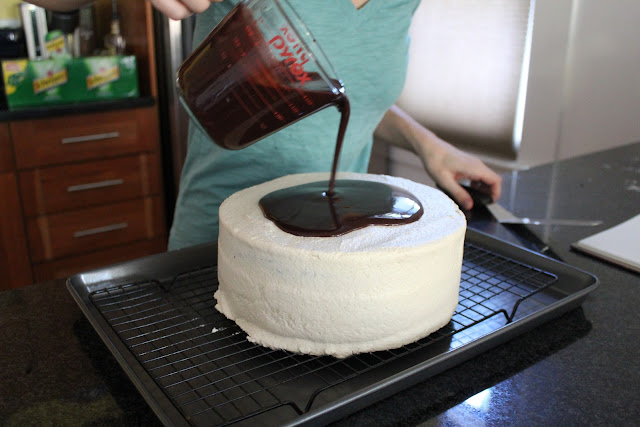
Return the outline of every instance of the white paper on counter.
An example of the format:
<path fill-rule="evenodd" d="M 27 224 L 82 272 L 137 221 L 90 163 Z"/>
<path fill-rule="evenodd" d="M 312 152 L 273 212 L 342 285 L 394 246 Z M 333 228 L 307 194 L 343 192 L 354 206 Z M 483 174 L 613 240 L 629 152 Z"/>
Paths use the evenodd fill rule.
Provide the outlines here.
<path fill-rule="evenodd" d="M 577 249 L 584 252 L 635 271 L 640 272 L 640 214 L 620 224 L 574 243 L 572 246 Z"/>

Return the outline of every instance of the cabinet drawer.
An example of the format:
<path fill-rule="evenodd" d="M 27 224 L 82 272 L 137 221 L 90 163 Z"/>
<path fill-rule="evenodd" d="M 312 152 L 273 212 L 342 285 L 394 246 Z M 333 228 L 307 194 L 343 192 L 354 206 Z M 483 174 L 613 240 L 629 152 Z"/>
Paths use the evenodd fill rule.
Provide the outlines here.
<path fill-rule="evenodd" d="M 100 159 L 143 151 L 148 151 L 158 146 L 158 128 L 156 108 L 145 108 L 69 116 L 32 120 L 17 121 L 10 123 L 17 168 L 21 169 L 39 166 L 51 165 L 89 159 Z"/>
<path fill-rule="evenodd" d="M 160 197 L 149 197 L 140 199 L 69 212 L 36 217 L 27 221 L 28 237 L 31 249 L 31 257 L 33 262 L 50 260 L 70 255 L 85 253 L 126 243 L 161 236 L 164 232 L 163 207 Z"/>
<path fill-rule="evenodd" d="M 21 172 L 20 179 L 24 211 L 27 216 L 40 215 L 83 208 L 132 199 L 159 193 L 161 178 L 158 154 L 141 154 L 141 155 L 114 159 L 35 169 Z"/>
<path fill-rule="evenodd" d="M 0 123 L 0 172 L 10 171 L 14 168 L 13 155 L 11 146 L 11 142 L 8 123 Z"/>
<path fill-rule="evenodd" d="M 123 262 L 166 251 L 167 243 L 165 237 L 161 237 L 152 239 L 140 241 L 124 245 L 101 250 L 94 252 L 42 263 L 33 265 L 34 274 L 35 283 L 57 279 L 67 278 L 75 274 Z"/>

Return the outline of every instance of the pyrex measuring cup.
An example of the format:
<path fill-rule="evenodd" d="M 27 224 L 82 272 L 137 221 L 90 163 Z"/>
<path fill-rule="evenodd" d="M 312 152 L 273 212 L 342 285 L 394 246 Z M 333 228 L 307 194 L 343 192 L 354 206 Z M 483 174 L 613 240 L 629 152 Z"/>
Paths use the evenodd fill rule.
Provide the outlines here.
<path fill-rule="evenodd" d="M 183 63 L 178 71 L 177 82 L 180 98 L 191 117 L 213 142 L 227 149 L 241 149 L 286 126 L 336 102 L 344 93 L 343 86 L 317 42 L 286 0 L 243 0 L 211 32 Z"/>

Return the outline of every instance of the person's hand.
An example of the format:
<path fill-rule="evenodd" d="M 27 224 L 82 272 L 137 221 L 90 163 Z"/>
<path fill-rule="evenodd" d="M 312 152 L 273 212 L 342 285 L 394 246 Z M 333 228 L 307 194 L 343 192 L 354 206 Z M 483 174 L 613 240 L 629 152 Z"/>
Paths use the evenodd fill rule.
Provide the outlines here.
<path fill-rule="evenodd" d="M 465 180 L 470 181 L 470 186 L 490 195 L 494 201 L 499 199 L 501 192 L 502 178 L 476 157 L 462 151 L 431 134 L 428 146 L 428 153 L 419 153 L 427 171 L 440 187 L 450 194 L 463 209 L 470 210 L 473 206 L 473 199 L 469 194 L 458 182 Z"/>
<path fill-rule="evenodd" d="M 212 2 L 220 2 L 224 0 L 149 0 L 154 7 L 170 18 L 176 20 L 181 20 L 195 13 L 200 13 L 205 11 Z"/>
<path fill-rule="evenodd" d="M 419 156 L 426 170 L 434 181 L 458 203 L 464 210 L 470 210 L 473 206 L 473 200 L 470 194 L 460 185 L 459 181 L 466 180 L 470 181 L 470 186 L 474 188 L 489 194 L 494 201 L 500 197 L 502 181 L 501 177 L 484 164 L 481 160 L 456 148 L 443 140 L 419 123 L 395 104 L 386 113 L 376 129 L 375 135 L 396 146 L 413 151 Z"/>

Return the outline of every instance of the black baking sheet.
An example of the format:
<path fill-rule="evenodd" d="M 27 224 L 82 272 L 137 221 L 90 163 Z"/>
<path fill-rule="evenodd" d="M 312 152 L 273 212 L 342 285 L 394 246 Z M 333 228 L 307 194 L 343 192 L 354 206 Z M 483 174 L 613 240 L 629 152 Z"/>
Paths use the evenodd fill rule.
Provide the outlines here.
<path fill-rule="evenodd" d="M 73 276 L 66 282 L 69 290 L 97 332 L 159 418 L 165 425 L 243 425 L 322 424 L 338 419 L 449 368 L 579 305 L 597 285 L 597 279 L 586 272 L 469 229 L 465 244 L 459 305 L 450 323 L 429 337 L 398 349 L 357 355 L 345 359 L 301 355 L 268 349 L 248 342 L 243 331 L 215 310 L 213 294 L 217 286 L 216 247 L 205 245 L 157 255 Z"/>

